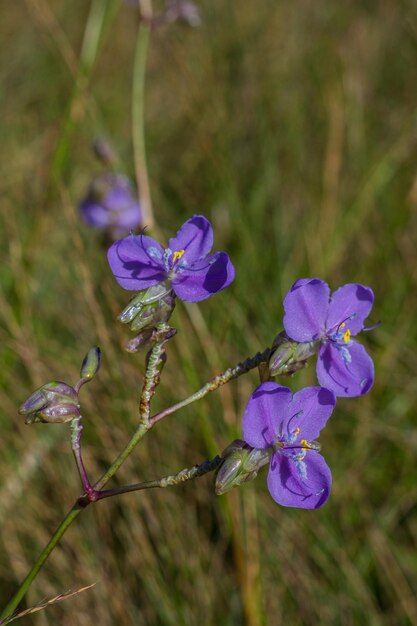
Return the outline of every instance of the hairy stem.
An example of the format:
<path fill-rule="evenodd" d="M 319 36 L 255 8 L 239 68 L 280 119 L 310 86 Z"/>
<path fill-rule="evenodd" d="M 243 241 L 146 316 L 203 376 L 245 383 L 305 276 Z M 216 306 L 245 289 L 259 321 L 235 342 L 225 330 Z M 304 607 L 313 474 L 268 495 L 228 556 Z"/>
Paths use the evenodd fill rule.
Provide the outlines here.
<path fill-rule="evenodd" d="M 152 480 L 134 484 L 118 488 L 101 491 L 98 495 L 98 499 L 102 499 L 136 491 L 154 488 L 164 488 L 170 486 L 175 486 L 190 480 L 197 478 L 217 469 L 223 460 L 219 455 L 210 460 L 206 460 L 200 464 L 197 464 L 190 468 L 186 468 L 175 474 L 166 476 L 159 479 Z"/>
<path fill-rule="evenodd" d="M 163 418 L 196 401 L 202 398 L 209 393 L 216 390 L 221 386 L 257 367 L 261 364 L 266 362 L 270 355 L 270 349 L 266 348 L 262 353 L 258 353 L 254 356 L 249 358 L 233 367 L 229 368 L 224 372 L 216 376 L 199 390 L 184 400 L 156 414 L 150 418 L 150 424 L 152 425 Z"/>

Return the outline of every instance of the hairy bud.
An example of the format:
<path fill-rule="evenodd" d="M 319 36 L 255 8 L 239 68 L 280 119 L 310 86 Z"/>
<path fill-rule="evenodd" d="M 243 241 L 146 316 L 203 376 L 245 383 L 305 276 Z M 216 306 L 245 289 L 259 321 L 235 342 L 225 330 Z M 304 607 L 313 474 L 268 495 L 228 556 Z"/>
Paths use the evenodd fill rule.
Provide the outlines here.
<path fill-rule="evenodd" d="M 320 341 L 303 342 L 299 343 L 290 339 L 285 332 L 281 332 L 275 339 L 271 351 L 272 353 L 269 362 L 270 376 L 290 375 L 305 366 L 308 358 L 317 352 L 320 345 Z"/>
<path fill-rule="evenodd" d="M 215 481 L 215 491 L 217 495 L 222 495 L 233 488 L 256 478 L 258 472 L 261 467 L 269 462 L 270 455 L 270 451 L 266 449 L 255 449 L 242 440 L 238 439 L 232 442 L 223 452 L 221 456 L 225 459 L 217 471 Z"/>
<path fill-rule="evenodd" d="M 169 283 L 163 282 L 141 291 L 135 296 L 131 300 L 125 309 L 121 313 L 118 318 L 122 323 L 129 324 L 132 331 L 136 332 L 151 327 L 153 327 L 160 323 L 168 321 L 172 313 L 175 306 L 175 295 Z"/>

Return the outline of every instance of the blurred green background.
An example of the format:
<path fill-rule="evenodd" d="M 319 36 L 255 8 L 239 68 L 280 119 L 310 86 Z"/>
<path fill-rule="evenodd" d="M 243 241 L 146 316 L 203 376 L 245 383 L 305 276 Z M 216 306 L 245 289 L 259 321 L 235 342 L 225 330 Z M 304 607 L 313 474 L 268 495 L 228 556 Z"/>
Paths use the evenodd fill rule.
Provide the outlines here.
<path fill-rule="evenodd" d="M 176 24 L 152 31 L 146 90 L 146 132 L 152 195 L 158 227 L 168 238 L 194 212 L 204 213 L 215 226 L 215 248 L 229 251 L 238 273 L 232 286 L 201 305 L 178 304 L 173 320 L 180 332 L 168 347 L 168 360 L 153 407 L 158 410 L 190 394 L 214 375 L 270 344 L 281 327 L 283 296 L 296 278 L 317 275 L 335 287 L 350 281 L 372 286 L 376 299 L 372 321 L 383 320 L 380 327 L 362 338 L 375 360 L 376 382 L 364 398 L 341 399 L 320 443 L 335 480 L 330 500 L 320 512 L 282 509 L 268 495 L 264 469 L 257 480 L 217 499 L 210 475 L 173 489 L 121 496 L 92 506 L 73 524 L 33 584 L 26 606 L 96 581 L 94 589 L 23 620 L 35 625 L 213 625 L 237 626 L 360 625 L 384 626 L 417 624 L 417 424 L 416 419 L 417 373 L 417 6 L 413 0 L 382 1 L 280 0 L 201 0 L 202 26 L 195 30 Z M 68 426 L 25 426 L 16 408 L 36 386 L 53 379 L 76 382 L 83 354 L 97 342 L 104 352 L 100 376 L 82 392 L 85 420 L 84 455 L 92 477 L 98 477 L 124 445 L 135 426 L 144 357 L 123 352 L 130 331 L 114 320 L 130 296 L 117 285 L 108 267 L 101 236 L 80 223 L 76 206 L 92 175 L 100 169 L 89 151 L 93 136 L 106 136 L 118 152 L 123 169 L 133 177 L 130 90 L 137 21 L 136 7 L 114 0 L 22 0 L 2 6 L 1 40 L 0 365 L 0 603 L 3 607 L 80 491 L 70 449 Z M 195 405 L 162 421 L 121 469 L 114 484 L 135 482 L 177 471 L 215 454 L 241 433 L 241 417 L 248 398 L 258 381 L 255 371 Z M 315 381 L 314 364 L 288 382 L 295 389 Z"/>

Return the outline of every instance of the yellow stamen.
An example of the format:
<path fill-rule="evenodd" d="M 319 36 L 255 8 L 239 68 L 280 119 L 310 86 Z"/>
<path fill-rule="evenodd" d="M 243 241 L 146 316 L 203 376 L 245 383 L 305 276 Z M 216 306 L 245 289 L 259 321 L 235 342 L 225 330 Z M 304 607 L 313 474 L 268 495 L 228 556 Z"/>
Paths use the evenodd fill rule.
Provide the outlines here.
<path fill-rule="evenodd" d="M 173 262 L 182 258 L 182 257 L 185 252 L 184 248 L 183 250 L 177 251 L 174 252 L 173 257 Z"/>
<path fill-rule="evenodd" d="M 346 330 L 343 336 L 344 342 L 347 343 L 350 341 L 351 333 L 350 329 Z"/>
<path fill-rule="evenodd" d="M 345 322 L 343 322 L 340 324 L 340 328 L 344 328 L 346 326 Z"/>
<path fill-rule="evenodd" d="M 300 429 L 301 428 L 297 427 L 294 433 L 296 435 L 298 435 L 300 433 Z"/>
<path fill-rule="evenodd" d="M 307 440 L 304 439 L 300 441 L 301 445 L 304 449 L 311 449 L 311 447 L 309 443 L 308 444 Z"/>

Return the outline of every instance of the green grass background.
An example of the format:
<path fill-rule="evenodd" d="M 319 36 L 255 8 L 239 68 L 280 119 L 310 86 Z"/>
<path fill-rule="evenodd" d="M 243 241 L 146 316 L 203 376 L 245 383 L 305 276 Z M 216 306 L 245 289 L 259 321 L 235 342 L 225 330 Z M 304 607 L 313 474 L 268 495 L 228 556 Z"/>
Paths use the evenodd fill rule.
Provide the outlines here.
<path fill-rule="evenodd" d="M 255 481 L 217 499 L 209 476 L 173 489 L 127 495 L 92 506 L 70 528 L 26 596 L 28 605 L 96 581 L 94 589 L 23 620 L 37 626 L 213 625 L 236 626 L 361 625 L 384 626 L 417 624 L 417 430 L 416 426 L 417 366 L 417 8 L 414 1 L 202 0 L 202 27 L 194 30 L 175 25 L 152 32 L 147 76 L 146 131 L 152 196 L 158 226 L 167 238 L 194 212 L 204 213 L 215 226 L 215 248 L 228 250 L 238 273 L 231 287 L 199 306 L 178 305 L 173 319 L 180 332 L 168 347 L 168 360 L 153 407 L 158 410 L 192 393 L 212 376 L 270 344 L 281 327 L 283 296 L 296 278 L 317 275 L 335 287 L 350 281 L 372 286 L 376 297 L 372 321 L 383 320 L 380 327 L 362 338 L 375 361 L 376 385 L 364 398 L 341 399 L 320 443 L 335 478 L 331 498 L 321 511 L 281 509 L 268 495 L 265 469 Z M 80 223 L 76 206 L 92 174 L 100 170 L 89 151 L 90 140 L 101 133 L 113 143 L 124 171 L 133 176 L 130 97 L 132 62 L 137 26 L 135 7 L 111 0 L 79 0 L 20 0 L 3 6 L 1 26 L 0 330 L 0 604 L 4 606 L 80 490 L 65 426 L 25 426 L 16 409 L 34 388 L 51 379 L 76 382 L 80 360 L 91 345 L 100 344 L 104 357 L 99 377 L 82 391 L 85 420 L 84 452 L 91 477 L 99 476 L 125 444 L 135 424 L 144 357 L 123 352 L 130 333 L 114 320 L 129 298 L 110 274 L 101 237 Z M 241 415 L 258 378 L 255 371 L 159 424 L 120 470 L 115 485 L 172 473 L 216 453 L 241 432 Z M 316 380 L 313 365 L 284 383 L 297 389 Z"/>

